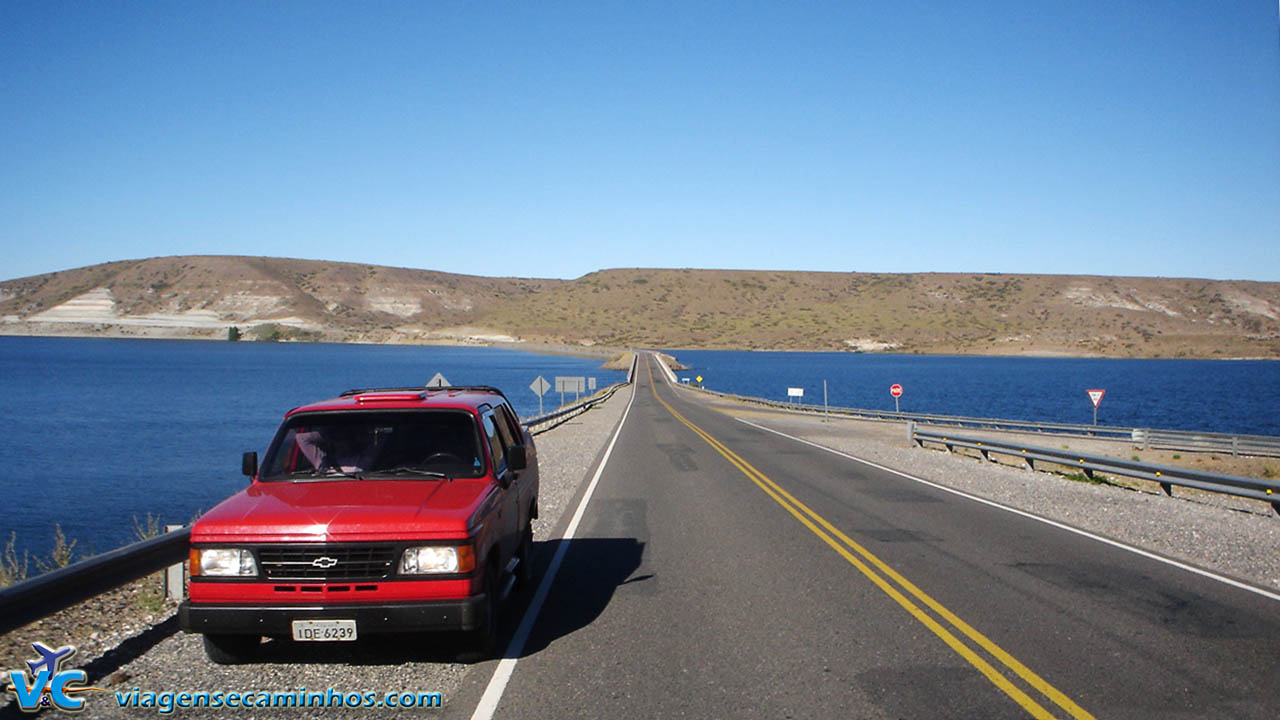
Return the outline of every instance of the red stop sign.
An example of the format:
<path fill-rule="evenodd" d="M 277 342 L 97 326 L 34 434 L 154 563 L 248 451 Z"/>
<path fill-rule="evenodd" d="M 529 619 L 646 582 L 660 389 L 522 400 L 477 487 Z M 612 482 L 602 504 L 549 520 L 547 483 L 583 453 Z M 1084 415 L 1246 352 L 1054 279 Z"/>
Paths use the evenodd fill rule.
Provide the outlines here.
<path fill-rule="evenodd" d="M 891 395 L 896 398 L 903 396 L 903 389 L 901 385 L 896 383 L 890 386 L 889 391 Z"/>

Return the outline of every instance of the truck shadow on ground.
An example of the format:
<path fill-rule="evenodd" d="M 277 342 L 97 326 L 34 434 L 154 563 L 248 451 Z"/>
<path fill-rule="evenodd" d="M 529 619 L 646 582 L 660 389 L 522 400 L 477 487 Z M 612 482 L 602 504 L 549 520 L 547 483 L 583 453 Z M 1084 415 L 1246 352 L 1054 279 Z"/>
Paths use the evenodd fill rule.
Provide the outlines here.
<path fill-rule="evenodd" d="M 555 641 L 589 625 L 602 614 L 620 588 L 626 586 L 639 589 L 656 587 L 656 578 L 649 574 L 636 574 L 642 565 L 645 544 L 634 538 L 588 538 L 575 538 L 567 548 L 561 565 L 526 643 L 519 654 L 506 656 L 524 657 L 537 653 Z M 551 561 L 565 541 L 558 540 L 542 544 L 536 565 L 535 589 L 545 576 Z M 513 627 L 522 618 L 532 594 L 531 590 L 511 615 Z"/>
<path fill-rule="evenodd" d="M 603 612 L 620 586 L 654 583 L 651 575 L 632 576 L 641 565 L 644 544 L 633 538 L 578 538 L 567 547 L 561 566 L 531 634 L 520 656 L 536 653 L 558 639 L 587 626 Z M 413 662 L 450 663 L 469 660 L 470 643 L 464 635 L 452 633 L 421 633 L 365 637 L 353 643 L 300 643 L 287 640 L 268 639 L 259 647 L 253 662 L 272 664 L 308 663 L 313 664 L 391 665 Z M 551 563 L 566 541 L 535 542 L 533 583 L 510 596 L 502 619 L 497 654 L 503 657 Z"/>

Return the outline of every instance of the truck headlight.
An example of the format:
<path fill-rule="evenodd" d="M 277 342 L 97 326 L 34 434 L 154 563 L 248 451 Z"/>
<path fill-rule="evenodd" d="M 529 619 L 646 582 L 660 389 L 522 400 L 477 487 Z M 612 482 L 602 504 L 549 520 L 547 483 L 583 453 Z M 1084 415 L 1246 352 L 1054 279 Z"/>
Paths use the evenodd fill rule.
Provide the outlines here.
<path fill-rule="evenodd" d="M 403 553 L 400 565 L 400 574 L 459 574 L 471 572 L 475 566 L 474 552 L 470 546 L 437 546 L 408 547 Z"/>
<path fill-rule="evenodd" d="M 194 549 L 193 553 L 192 574 L 213 577 L 249 577 L 258 575 L 258 570 L 252 553 L 246 549 L 224 548 L 208 548 L 206 549 Z"/>

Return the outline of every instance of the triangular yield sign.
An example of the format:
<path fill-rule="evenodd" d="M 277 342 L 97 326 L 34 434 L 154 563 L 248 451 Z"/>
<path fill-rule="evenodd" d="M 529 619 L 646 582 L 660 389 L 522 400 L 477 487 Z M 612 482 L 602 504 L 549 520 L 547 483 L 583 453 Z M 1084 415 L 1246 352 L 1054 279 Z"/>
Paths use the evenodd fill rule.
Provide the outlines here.
<path fill-rule="evenodd" d="M 1095 390 L 1087 390 L 1087 393 L 1092 402 L 1094 407 L 1097 408 L 1104 396 L 1106 391 L 1101 389 L 1097 389 Z"/>

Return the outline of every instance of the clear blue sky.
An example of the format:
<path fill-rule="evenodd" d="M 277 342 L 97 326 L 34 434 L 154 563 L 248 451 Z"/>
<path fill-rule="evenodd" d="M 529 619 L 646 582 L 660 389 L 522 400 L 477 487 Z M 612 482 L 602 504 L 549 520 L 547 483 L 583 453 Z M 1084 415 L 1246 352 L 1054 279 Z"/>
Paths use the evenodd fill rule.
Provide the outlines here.
<path fill-rule="evenodd" d="M 0 279 L 121 259 L 184 254 L 250 254 L 351 261 L 477 274 L 569 278 L 610 267 L 688 267 L 900 272 L 971 271 L 1204 277 L 1280 281 L 1280 22 L 1277 1 L 739 2 L 72 2 L 3 0 L 0 8 Z"/>

